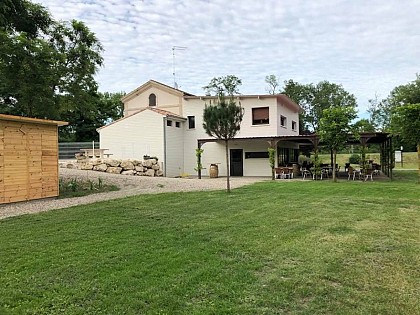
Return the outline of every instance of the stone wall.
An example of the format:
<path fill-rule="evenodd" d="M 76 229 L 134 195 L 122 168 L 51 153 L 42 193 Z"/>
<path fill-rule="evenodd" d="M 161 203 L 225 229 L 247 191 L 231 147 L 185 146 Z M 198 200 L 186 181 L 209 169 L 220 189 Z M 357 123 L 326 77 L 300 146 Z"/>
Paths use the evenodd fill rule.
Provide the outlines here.
<path fill-rule="evenodd" d="M 126 175 L 149 176 L 153 177 L 156 176 L 163 176 L 163 171 L 162 171 L 158 162 L 156 159 L 152 159 L 140 161 L 141 160 L 129 160 L 107 159 L 93 159 L 77 158 L 77 162 L 60 163 L 61 167 L 71 168 L 75 168 L 83 170 L 90 170 L 109 173 Z"/>

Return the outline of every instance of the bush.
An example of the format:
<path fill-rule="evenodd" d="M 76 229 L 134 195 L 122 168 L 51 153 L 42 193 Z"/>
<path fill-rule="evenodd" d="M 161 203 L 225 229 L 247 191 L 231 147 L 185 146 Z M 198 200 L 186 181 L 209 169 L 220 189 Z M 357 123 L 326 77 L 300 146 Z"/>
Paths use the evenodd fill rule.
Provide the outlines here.
<path fill-rule="evenodd" d="M 360 155 L 356 154 L 354 154 L 350 156 L 349 159 L 349 163 L 352 164 L 360 164 L 361 159 Z"/>

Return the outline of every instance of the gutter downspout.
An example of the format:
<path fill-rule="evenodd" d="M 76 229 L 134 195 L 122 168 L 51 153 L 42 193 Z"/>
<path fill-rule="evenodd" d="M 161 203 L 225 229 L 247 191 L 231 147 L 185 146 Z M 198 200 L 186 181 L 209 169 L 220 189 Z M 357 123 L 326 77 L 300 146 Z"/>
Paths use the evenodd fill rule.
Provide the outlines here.
<path fill-rule="evenodd" d="M 166 130 L 167 122 L 167 116 L 163 117 L 163 123 L 164 139 L 164 176 L 167 177 L 166 167 L 167 153 L 167 134 Z"/>

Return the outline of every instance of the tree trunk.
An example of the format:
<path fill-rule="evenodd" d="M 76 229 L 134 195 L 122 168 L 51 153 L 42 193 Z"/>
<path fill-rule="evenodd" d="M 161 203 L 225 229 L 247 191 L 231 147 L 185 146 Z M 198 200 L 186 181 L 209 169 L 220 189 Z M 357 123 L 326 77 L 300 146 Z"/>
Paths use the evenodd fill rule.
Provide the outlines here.
<path fill-rule="evenodd" d="M 334 167 L 332 166 L 336 164 L 332 164 L 335 163 L 334 158 L 334 152 L 336 152 L 336 150 L 330 150 L 330 158 L 331 166 Z"/>
<path fill-rule="evenodd" d="M 227 192 L 230 193 L 230 167 L 229 163 L 228 140 L 225 140 L 225 144 L 226 162 L 226 167 L 227 183 L 226 181 L 227 187 Z"/>
<path fill-rule="evenodd" d="M 333 162 L 332 169 L 333 181 L 336 182 L 337 182 L 336 173 L 335 164 L 336 166 L 336 157 L 337 151 L 335 150 L 332 151 L 333 155 Z"/>

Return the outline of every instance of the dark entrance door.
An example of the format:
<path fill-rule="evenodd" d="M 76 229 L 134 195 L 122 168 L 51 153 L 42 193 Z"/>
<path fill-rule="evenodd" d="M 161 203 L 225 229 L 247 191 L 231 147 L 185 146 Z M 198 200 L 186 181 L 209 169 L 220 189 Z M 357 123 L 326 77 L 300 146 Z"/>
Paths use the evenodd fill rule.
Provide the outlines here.
<path fill-rule="evenodd" d="M 230 152 L 230 176 L 243 176 L 243 150 L 241 149 L 231 149 Z"/>

